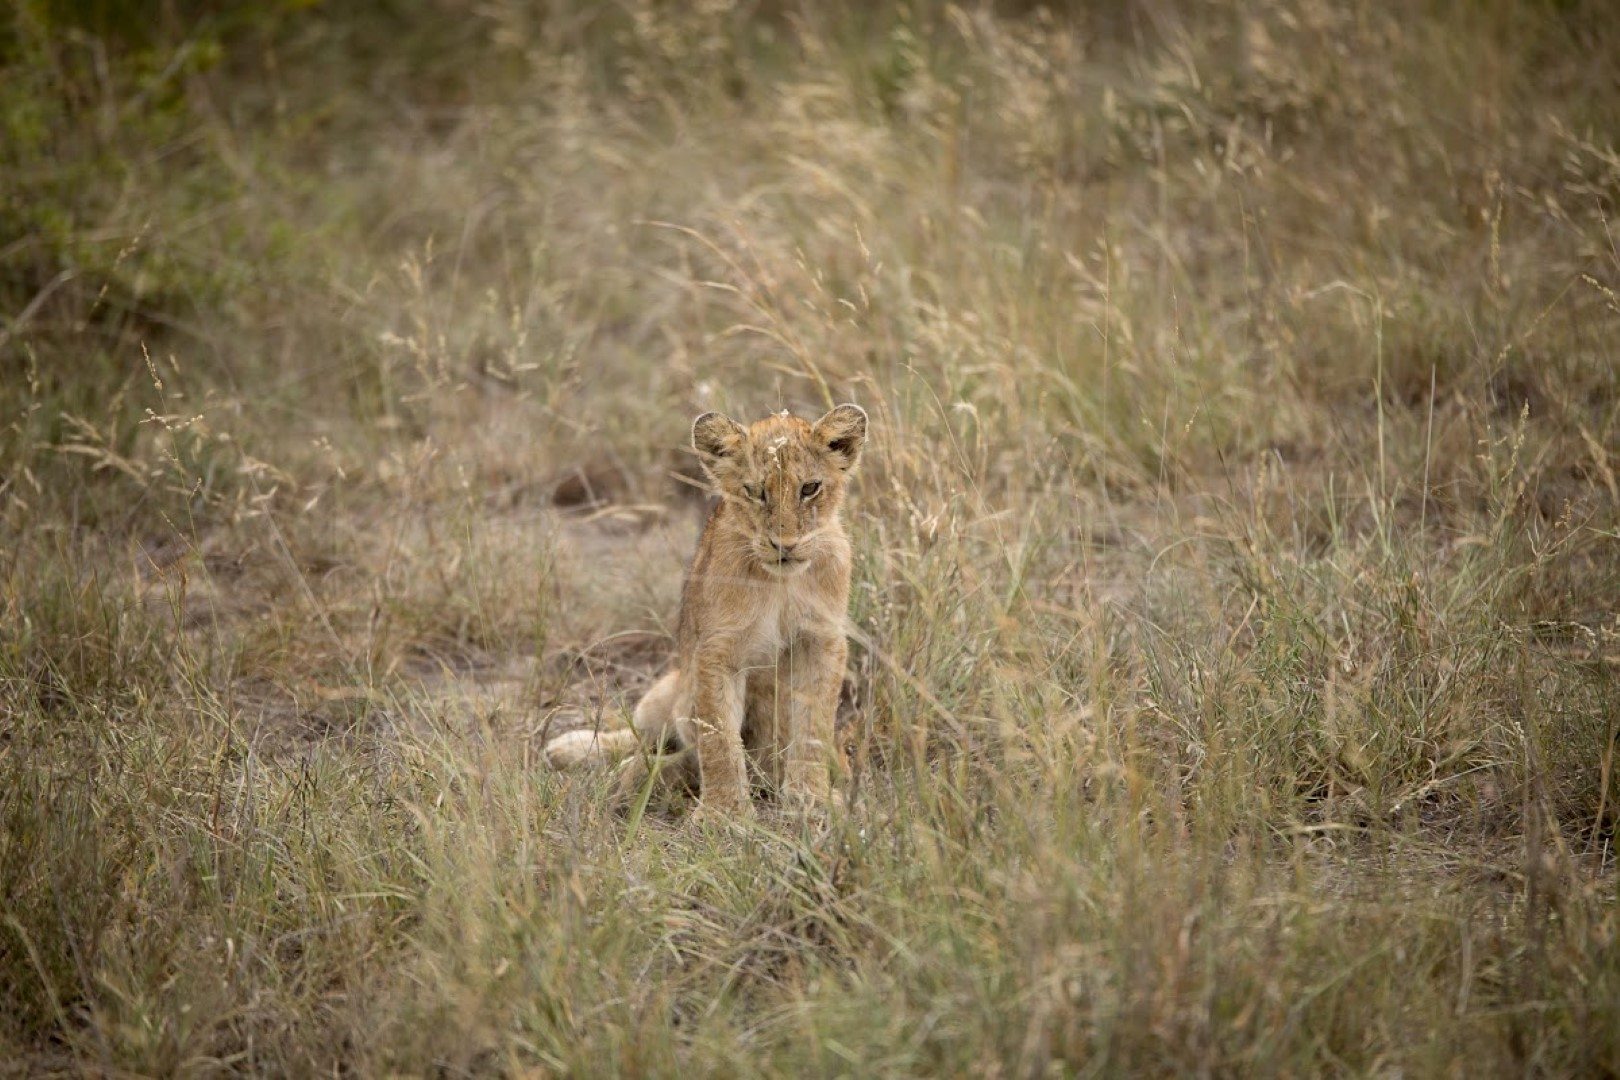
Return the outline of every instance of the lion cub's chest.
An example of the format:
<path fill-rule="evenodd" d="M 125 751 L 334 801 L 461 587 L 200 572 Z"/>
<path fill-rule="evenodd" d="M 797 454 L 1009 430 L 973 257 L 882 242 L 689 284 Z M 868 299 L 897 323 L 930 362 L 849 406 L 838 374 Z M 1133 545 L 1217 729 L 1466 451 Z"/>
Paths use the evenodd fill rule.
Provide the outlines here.
<path fill-rule="evenodd" d="M 794 647 L 806 638 L 824 638 L 838 631 L 839 613 L 833 603 L 818 590 L 803 587 L 791 580 L 780 583 L 772 583 L 757 591 L 749 618 L 738 643 L 742 661 L 747 665 L 772 664 L 782 652 Z"/>

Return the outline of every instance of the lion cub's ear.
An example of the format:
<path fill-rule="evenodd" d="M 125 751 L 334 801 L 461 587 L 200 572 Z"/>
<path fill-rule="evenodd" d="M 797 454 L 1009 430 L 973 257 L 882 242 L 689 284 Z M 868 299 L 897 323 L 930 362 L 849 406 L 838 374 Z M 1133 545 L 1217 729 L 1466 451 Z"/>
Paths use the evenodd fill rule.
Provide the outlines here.
<path fill-rule="evenodd" d="M 746 439 L 746 431 L 736 422 L 718 412 L 707 412 L 697 417 L 692 426 L 692 444 L 706 473 L 718 483 L 720 471 L 724 471 L 725 463 L 739 453 Z"/>
<path fill-rule="evenodd" d="M 853 469 L 858 462 L 866 438 L 868 418 L 864 410 L 853 404 L 843 404 L 836 407 L 816 422 L 812 430 L 812 438 L 827 449 L 840 468 L 846 471 Z"/>

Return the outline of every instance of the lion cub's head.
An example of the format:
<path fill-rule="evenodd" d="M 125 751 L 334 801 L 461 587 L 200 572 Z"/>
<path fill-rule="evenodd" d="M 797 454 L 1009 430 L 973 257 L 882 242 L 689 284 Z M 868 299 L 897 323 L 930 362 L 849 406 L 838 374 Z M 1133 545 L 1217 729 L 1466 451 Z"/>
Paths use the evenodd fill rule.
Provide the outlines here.
<path fill-rule="evenodd" d="M 860 407 L 848 403 L 835 408 L 813 424 L 783 412 L 745 427 L 717 412 L 704 413 L 693 422 L 692 445 L 719 495 L 736 509 L 731 516 L 747 539 L 750 552 L 769 573 L 787 575 L 806 568 L 820 545 L 838 531 L 838 514 L 848 477 L 858 462 L 867 431 L 867 415 Z"/>

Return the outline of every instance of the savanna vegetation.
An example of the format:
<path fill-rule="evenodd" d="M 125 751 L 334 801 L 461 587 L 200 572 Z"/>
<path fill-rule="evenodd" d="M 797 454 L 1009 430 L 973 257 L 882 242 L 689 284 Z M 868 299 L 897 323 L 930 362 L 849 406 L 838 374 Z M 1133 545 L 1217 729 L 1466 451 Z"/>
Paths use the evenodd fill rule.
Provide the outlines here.
<path fill-rule="evenodd" d="M 0 15 L 0 1055 L 16 1073 L 909 1075 L 1620 1074 L 1620 779 L 1620 22 L 1601 0 L 1137 0 L 1073 5 L 584 0 L 340 4 L 22 0 Z M 621 719 L 667 658 L 681 574 L 704 509 L 684 440 L 697 411 L 821 413 L 846 399 L 874 421 L 850 522 L 858 556 L 842 732 L 853 761 L 847 810 L 822 823 L 769 813 L 742 829 L 692 828 L 676 795 L 613 811 L 603 777 L 549 774 L 538 755 L 548 731 Z"/>

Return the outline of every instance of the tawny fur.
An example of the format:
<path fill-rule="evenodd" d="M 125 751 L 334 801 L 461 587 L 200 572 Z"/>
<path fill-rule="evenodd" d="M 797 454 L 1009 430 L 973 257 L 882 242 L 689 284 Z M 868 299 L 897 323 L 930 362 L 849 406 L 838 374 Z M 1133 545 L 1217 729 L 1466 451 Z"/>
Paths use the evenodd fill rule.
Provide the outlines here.
<path fill-rule="evenodd" d="M 646 776 L 644 749 L 676 740 L 687 759 L 695 752 L 700 780 L 700 810 L 711 817 L 744 814 L 750 809 L 750 771 L 789 802 L 816 805 L 833 799 L 832 775 L 838 766 L 832 727 L 847 654 L 845 626 L 852 555 L 840 515 L 848 479 L 857 464 L 866 435 L 867 415 L 855 405 L 841 405 L 813 424 L 783 412 L 744 427 L 715 412 L 701 415 L 693 425 L 693 445 L 720 501 L 706 522 L 683 592 L 678 624 L 676 666 L 652 686 L 635 709 L 630 730 L 568 732 L 547 744 L 546 758 L 556 768 L 624 760 L 621 791 L 635 788 Z"/>

